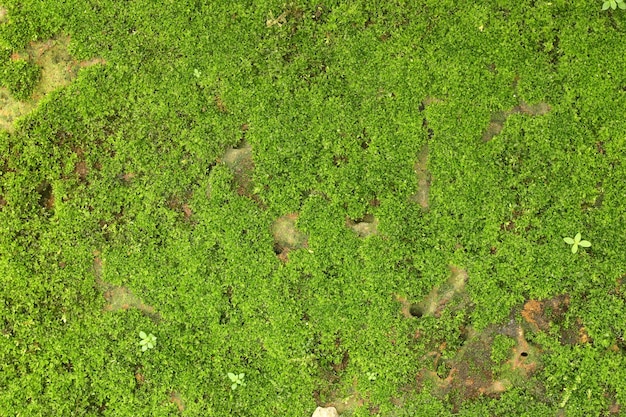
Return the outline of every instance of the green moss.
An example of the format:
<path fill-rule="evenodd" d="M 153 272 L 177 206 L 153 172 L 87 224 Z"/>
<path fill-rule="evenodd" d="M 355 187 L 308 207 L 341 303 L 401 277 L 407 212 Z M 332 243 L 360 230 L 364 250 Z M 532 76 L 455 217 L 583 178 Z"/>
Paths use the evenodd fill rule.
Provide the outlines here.
<path fill-rule="evenodd" d="M 17 60 L 10 60 L 4 63 L 0 68 L 0 84 L 7 88 L 14 97 L 19 100 L 29 100 L 41 76 L 41 71 L 40 67 L 33 63 L 19 59 Z"/>
<path fill-rule="evenodd" d="M 492 362 L 497 365 L 501 364 L 507 360 L 510 359 L 511 355 L 512 349 L 515 345 L 515 340 L 509 337 L 503 335 L 498 334 L 494 338 L 492 345 L 491 358 Z"/>
<path fill-rule="evenodd" d="M 599 415 L 626 402 L 623 366 L 625 252 L 623 246 L 625 164 L 623 51 L 617 41 L 624 28 L 623 14 L 601 14 L 593 4 L 500 1 L 470 5 L 449 1 L 395 2 L 235 3 L 207 5 L 183 0 L 157 6 L 149 2 L 75 2 L 6 1 L 7 16 L 0 29 L 1 84 L 22 100 L 28 100 L 42 72 L 28 60 L 11 60 L 11 52 L 61 33 L 71 36 L 70 52 L 77 62 L 99 59 L 103 64 L 80 68 L 72 83 L 49 94 L 8 133 L 0 135 L 0 286 L 5 289 L 0 296 L 0 363 L 7 364 L 0 376 L 0 408 L 10 414 L 221 415 L 310 415 L 318 403 L 335 403 L 347 415 L 555 415 L 561 407 L 567 415 Z M 510 359 L 518 322 L 540 365 L 522 382 L 515 378 L 500 395 L 460 398 L 463 354 L 470 339 L 497 327 L 501 330 L 483 359 L 500 378 L 498 366 Z M 272 224 L 287 214 L 300 234 L 298 247 L 278 254 Z M 566 293 L 567 309 L 557 319 L 534 308 Z M 250 146 L 245 176 L 225 156 L 227 149 Z M 574 255 L 561 238 L 581 233 L 593 246 Z M 140 353 L 138 331 L 157 335 L 156 348 Z M 408 307 L 429 298 L 433 313 L 413 318 Z M 468 275 L 456 292 L 445 291 L 452 269 Z M 245 373 L 246 385 L 231 391 L 228 372 Z M 355 223 L 374 219 L 375 233 L 355 233 Z M 413 201 L 419 186 L 428 188 L 428 206 Z"/>

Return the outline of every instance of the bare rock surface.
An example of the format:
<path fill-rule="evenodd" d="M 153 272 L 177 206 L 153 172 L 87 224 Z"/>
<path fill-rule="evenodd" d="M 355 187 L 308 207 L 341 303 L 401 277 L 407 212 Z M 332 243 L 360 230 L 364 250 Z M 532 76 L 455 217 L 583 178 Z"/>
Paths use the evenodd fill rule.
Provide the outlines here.
<path fill-rule="evenodd" d="M 321 407 L 317 407 L 312 417 L 339 417 L 339 415 L 335 407 L 327 407 L 325 408 Z"/>

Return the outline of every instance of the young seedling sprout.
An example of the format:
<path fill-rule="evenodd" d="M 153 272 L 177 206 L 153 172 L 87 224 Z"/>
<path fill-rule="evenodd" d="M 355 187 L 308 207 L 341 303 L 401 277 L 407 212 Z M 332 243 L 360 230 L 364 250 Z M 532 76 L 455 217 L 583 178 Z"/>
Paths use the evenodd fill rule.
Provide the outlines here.
<path fill-rule="evenodd" d="M 145 332 L 141 331 L 140 330 L 139 335 L 141 339 L 139 343 L 141 346 L 142 353 L 143 352 L 147 351 L 146 350 L 154 348 L 156 344 L 156 337 L 152 334 L 151 333 L 147 335 Z"/>
<path fill-rule="evenodd" d="M 573 254 L 577 253 L 579 245 L 581 247 L 590 247 L 591 245 L 590 241 L 585 240 L 581 240 L 581 233 L 577 233 L 575 237 L 573 239 L 569 237 L 566 237 L 562 239 L 568 244 L 572 245 L 571 250 Z"/>
<path fill-rule="evenodd" d="M 243 380 L 246 374 L 242 373 L 241 373 L 237 375 L 229 372 L 227 375 L 230 380 L 231 380 L 232 384 L 231 386 L 231 390 L 235 390 L 236 389 L 238 385 L 245 386 L 245 382 Z"/>
<path fill-rule="evenodd" d="M 602 10 L 606 10 L 610 8 L 614 10 L 618 7 L 621 9 L 626 9 L 626 3 L 622 0 L 607 0 L 603 2 Z"/>

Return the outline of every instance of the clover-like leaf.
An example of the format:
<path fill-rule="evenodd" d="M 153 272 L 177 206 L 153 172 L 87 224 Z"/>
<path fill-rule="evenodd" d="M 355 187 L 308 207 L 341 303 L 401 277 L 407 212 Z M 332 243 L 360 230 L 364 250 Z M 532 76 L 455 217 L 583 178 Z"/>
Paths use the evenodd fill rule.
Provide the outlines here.
<path fill-rule="evenodd" d="M 140 330 L 139 335 L 141 339 L 139 342 L 139 344 L 141 347 L 142 352 L 144 352 L 148 349 L 151 349 L 155 347 L 156 343 L 156 337 L 152 333 L 148 334 Z"/>
<path fill-rule="evenodd" d="M 238 385 L 244 386 L 246 385 L 243 380 L 246 374 L 242 373 L 241 373 L 237 375 L 233 373 L 230 372 L 226 374 L 233 384 L 231 386 L 231 390 L 235 390 L 236 389 Z"/>
<path fill-rule="evenodd" d="M 581 233 L 577 233 L 573 239 L 569 237 L 564 237 L 563 240 L 568 244 L 572 245 L 571 250 L 573 254 L 577 253 L 579 245 L 581 247 L 590 247 L 591 243 L 590 242 L 586 240 L 582 240 L 582 236 Z"/>

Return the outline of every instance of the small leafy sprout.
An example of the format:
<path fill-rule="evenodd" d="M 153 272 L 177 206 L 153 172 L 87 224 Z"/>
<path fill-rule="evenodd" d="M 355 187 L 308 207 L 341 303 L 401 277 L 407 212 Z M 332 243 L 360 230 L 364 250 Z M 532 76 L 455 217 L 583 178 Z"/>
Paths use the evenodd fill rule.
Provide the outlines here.
<path fill-rule="evenodd" d="M 244 386 L 246 385 L 244 381 L 243 380 L 246 374 L 242 373 L 241 373 L 237 375 L 229 372 L 227 375 L 228 377 L 233 383 L 231 386 L 231 390 L 235 390 L 236 389 L 238 385 Z"/>
<path fill-rule="evenodd" d="M 374 372 L 367 372 L 368 380 L 371 382 L 375 381 L 377 377 L 377 374 Z"/>
<path fill-rule="evenodd" d="M 196 68 L 197 69 L 194 69 L 193 73 L 196 78 L 200 78 L 201 74 L 201 71 Z"/>
<path fill-rule="evenodd" d="M 569 237 L 562 238 L 567 244 L 572 245 L 571 251 L 575 254 L 578 250 L 578 247 L 590 247 L 591 245 L 590 241 L 585 240 L 581 240 L 581 234 L 577 233 L 575 237 L 573 239 Z"/>
<path fill-rule="evenodd" d="M 138 344 L 141 345 L 142 352 L 144 352 L 149 349 L 153 349 L 156 344 L 156 337 L 152 334 L 151 333 L 147 335 L 145 332 L 141 331 L 140 330 L 139 335 L 142 340 Z"/>
<path fill-rule="evenodd" d="M 602 10 L 606 10 L 610 8 L 609 7 L 613 10 L 614 10 L 618 7 L 621 9 L 626 9 L 626 3 L 622 0 L 607 0 L 603 2 Z"/>

